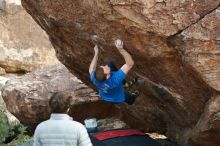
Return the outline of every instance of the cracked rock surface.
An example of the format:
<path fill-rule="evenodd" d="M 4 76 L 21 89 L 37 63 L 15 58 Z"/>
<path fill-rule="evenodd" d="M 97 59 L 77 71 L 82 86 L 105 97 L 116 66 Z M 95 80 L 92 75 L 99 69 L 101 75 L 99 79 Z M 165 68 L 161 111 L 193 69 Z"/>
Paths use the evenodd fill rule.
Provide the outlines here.
<path fill-rule="evenodd" d="M 220 133 L 220 106 L 219 99 L 220 81 L 219 38 L 220 34 L 219 15 L 219 0 L 95 0 L 91 1 L 87 0 L 52 0 L 48 1 L 30 0 L 22 0 L 22 4 L 26 10 L 43 29 L 47 32 L 54 47 L 58 58 L 71 72 L 89 86 L 93 87 L 89 79 L 88 68 L 93 55 L 93 44 L 90 38 L 95 34 L 101 38 L 104 50 L 100 52 L 99 64 L 112 60 L 119 67 L 124 63 L 123 59 L 113 45 L 112 40 L 118 38 L 123 40 L 126 48 L 134 58 L 135 66 L 128 75 L 128 78 L 139 76 L 145 81 L 144 85 L 137 87 L 140 91 L 141 95 L 133 106 L 128 106 L 124 104 L 118 105 L 119 108 L 124 110 L 126 115 L 133 115 L 133 118 L 124 118 L 131 123 L 133 127 L 142 129 L 147 132 L 152 131 L 156 131 L 160 133 L 165 133 L 171 140 L 175 141 L 181 146 L 193 146 L 197 145 L 204 146 L 218 146 Z"/>
<path fill-rule="evenodd" d="M 0 3 L 0 75 L 4 73 L 2 73 L 1 68 L 3 68 L 7 73 L 14 72 L 27 72 L 35 70 L 37 68 L 41 68 L 45 66 L 54 64 L 58 63 L 58 62 L 55 56 L 55 52 L 51 44 L 48 39 L 48 37 L 44 31 L 36 23 L 26 11 L 22 8 L 20 0 L 1 0 Z"/>

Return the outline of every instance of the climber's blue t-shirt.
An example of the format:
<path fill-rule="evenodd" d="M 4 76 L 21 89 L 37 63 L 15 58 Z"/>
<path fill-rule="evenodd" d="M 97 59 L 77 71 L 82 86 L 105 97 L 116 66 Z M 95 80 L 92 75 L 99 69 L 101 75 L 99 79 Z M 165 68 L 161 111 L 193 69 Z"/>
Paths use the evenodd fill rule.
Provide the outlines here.
<path fill-rule="evenodd" d="M 90 78 L 94 85 L 96 85 L 99 89 L 99 94 L 102 99 L 108 102 L 117 103 L 124 102 L 125 100 L 125 92 L 124 90 L 122 81 L 125 79 L 126 75 L 120 68 L 119 70 L 115 72 L 111 72 L 110 77 L 106 80 L 102 82 L 97 81 L 94 76 L 94 71 L 91 73 Z"/>

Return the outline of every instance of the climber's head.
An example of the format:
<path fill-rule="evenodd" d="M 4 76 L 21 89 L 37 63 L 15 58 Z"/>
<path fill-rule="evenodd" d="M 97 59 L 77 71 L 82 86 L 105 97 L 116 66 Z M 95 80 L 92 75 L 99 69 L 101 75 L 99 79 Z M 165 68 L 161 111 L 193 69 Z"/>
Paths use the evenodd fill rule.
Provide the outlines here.
<path fill-rule="evenodd" d="M 106 80 L 108 76 L 109 76 L 111 71 L 109 66 L 107 65 L 103 66 L 101 66 L 96 69 L 95 72 L 95 78 L 96 80 L 101 82 Z"/>
<path fill-rule="evenodd" d="M 71 96 L 69 95 L 65 92 L 58 92 L 54 93 L 51 97 L 49 101 L 49 105 L 51 109 L 51 112 L 54 113 L 67 113 L 70 107 L 70 104 Z"/>

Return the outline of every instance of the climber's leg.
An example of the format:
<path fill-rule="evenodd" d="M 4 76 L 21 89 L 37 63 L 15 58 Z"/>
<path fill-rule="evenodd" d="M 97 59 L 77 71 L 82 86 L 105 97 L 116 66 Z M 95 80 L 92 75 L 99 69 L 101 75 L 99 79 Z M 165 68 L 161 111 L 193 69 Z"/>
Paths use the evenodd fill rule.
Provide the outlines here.
<path fill-rule="evenodd" d="M 140 95 L 138 91 L 131 92 L 127 91 L 125 91 L 125 102 L 130 105 L 131 105 L 135 102 L 136 98 Z"/>
<path fill-rule="evenodd" d="M 130 88 L 134 85 L 136 84 L 140 85 L 145 81 L 139 78 L 140 77 L 136 77 L 131 80 L 127 82 L 125 82 L 124 87 L 126 88 Z"/>

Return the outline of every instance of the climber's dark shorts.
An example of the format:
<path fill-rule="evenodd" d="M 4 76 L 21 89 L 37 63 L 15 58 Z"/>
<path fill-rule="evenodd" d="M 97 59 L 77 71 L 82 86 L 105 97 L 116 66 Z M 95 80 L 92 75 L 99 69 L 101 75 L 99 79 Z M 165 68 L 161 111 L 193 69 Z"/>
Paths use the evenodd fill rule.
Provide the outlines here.
<path fill-rule="evenodd" d="M 130 94 L 129 92 L 125 91 L 125 101 L 123 101 L 130 105 L 132 105 L 135 101 L 136 97 L 131 95 Z M 109 102 L 108 100 L 109 103 L 114 104 L 119 104 L 122 102 Z"/>

